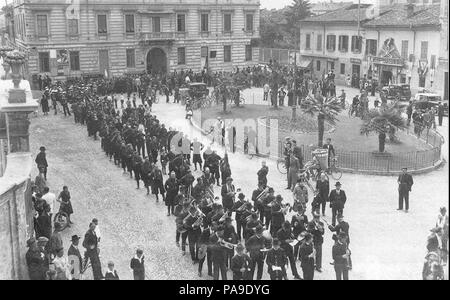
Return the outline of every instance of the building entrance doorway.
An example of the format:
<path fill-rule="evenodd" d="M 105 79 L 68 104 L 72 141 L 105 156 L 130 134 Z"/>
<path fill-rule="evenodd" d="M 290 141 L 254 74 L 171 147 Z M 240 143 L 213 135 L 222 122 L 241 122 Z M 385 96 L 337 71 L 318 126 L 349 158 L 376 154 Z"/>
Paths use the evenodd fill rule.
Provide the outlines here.
<path fill-rule="evenodd" d="M 383 70 L 381 76 L 381 82 L 382 86 L 386 86 L 389 85 L 390 81 L 392 84 L 393 80 L 393 76 L 392 72 L 387 70 Z"/>
<path fill-rule="evenodd" d="M 165 52 L 160 48 L 153 48 L 148 52 L 147 57 L 147 72 L 151 74 L 151 73 L 155 74 L 160 73 L 164 74 L 167 73 L 167 56 Z"/>

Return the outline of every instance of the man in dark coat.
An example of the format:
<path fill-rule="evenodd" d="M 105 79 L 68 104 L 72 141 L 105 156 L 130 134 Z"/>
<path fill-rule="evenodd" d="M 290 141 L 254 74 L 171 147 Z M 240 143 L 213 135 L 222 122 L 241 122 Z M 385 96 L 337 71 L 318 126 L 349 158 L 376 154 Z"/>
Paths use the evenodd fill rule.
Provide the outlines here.
<path fill-rule="evenodd" d="M 233 273 L 233 280 L 247 280 L 249 274 L 251 261 L 249 256 L 243 252 L 245 248 L 242 244 L 238 244 L 236 248 L 236 255 L 232 257 L 231 264 L 231 269 Z"/>
<path fill-rule="evenodd" d="M 313 240 L 315 252 L 315 269 L 319 272 L 321 272 L 322 264 L 322 245 L 324 240 L 323 237 L 325 231 L 324 230 L 324 226 L 323 222 L 320 221 L 320 214 L 316 212 L 313 216 L 313 220 L 308 224 L 308 232 L 313 236 Z"/>
<path fill-rule="evenodd" d="M 316 186 L 316 191 L 317 191 L 320 202 L 318 204 L 320 208 L 321 205 L 321 211 L 323 216 L 325 216 L 326 202 L 328 201 L 328 197 L 330 192 L 329 184 L 329 180 L 326 178 L 325 174 L 322 173 L 319 180 L 317 181 Z"/>
<path fill-rule="evenodd" d="M 249 280 L 253 280 L 253 277 L 256 267 L 258 267 L 257 276 L 256 280 L 261 280 L 263 271 L 264 259 L 264 254 L 261 250 L 265 249 L 265 238 L 262 236 L 263 230 L 262 224 L 255 227 L 255 235 L 252 236 L 247 240 L 245 245 L 251 259 L 251 264 L 250 269 Z"/>
<path fill-rule="evenodd" d="M 267 185 L 267 177 L 269 169 L 268 168 L 265 161 L 263 161 L 262 164 L 261 169 L 257 172 L 258 180 L 258 185 L 262 185 L 264 189 Z"/>
<path fill-rule="evenodd" d="M 282 228 L 277 232 L 276 236 L 280 242 L 280 246 L 284 251 L 284 253 L 289 261 L 291 268 L 292 273 L 295 279 L 300 279 L 300 277 L 297 271 L 297 270 L 294 257 L 294 250 L 291 244 L 290 243 L 292 240 L 293 235 L 289 221 L 285 221 L 283 224 Z"/>
<path fill-rule="evenodd" d="M 176 175 L 174 171 L 172 171 L 170 175 L 170 178 L 166 180 L 164 188 L 166 192 L 166 197 L 165 199 L 166 205 L 168 209 L 168 214 L 166 215 L 170 216 L 171 212 L 173 215 L 176 202 L 175 204 L 175 197 L 178 193 L 179 189 L 179 183 L 177 179 L 176 180 Z"/>
<path fill-rule="evenodd" d="M 268 271 L 271 280 L 278 280 L 287 279 L 286 269 L 286 265 L 288 260 L 284 251 L 283 248 L 280 248 L 280 242 L 277 238 L 273 238 L 273 248 L 268 251 L 267 255 L 266 262 L 268 266 Z"/>
<path fill-rule="evenodd" d="M 46 270 L 45 265 L 45 257 L 40 251 L 37 245 L 37 243 L 34 237 L 31 237 L 27 242 L 28 251 L 27 251 L 25 256 L 28 269 L 28 272 L 30 280 L 45 280 L 45 274 Z"/>
<path fill-rule="evenodd" d="M 413 179 L 411 175 L 407 173 L 407 168 L 405 167 L 406 168 L 402 168 L 402 173 L 398 178 L 398 186 L 399 198 L 398 209 L 396 210 L 403 210 L 403 203 L 405 203 L 405 212 L 408 212 L 409 208 L 409 193 L 413 184 Z"/>
<path fill-rule="evenodd" d="M 343 214 L 343 211 L 347 198 L 344 190 L 341 190 L 341 184 L 338 180 L 335 185 L 336 188 L 330 192 L 330 194 L 328 198 L 330 202 L 330 206 L 332 209 L 332 226 L 335 226 L 336 222 L 336 216 L 339 214 Z"/>
<path fill-rule="evenodd" d="M 300 247 L 299 252 L 299 256 L 300 258 L 303 275 L 304 280 L 313 280 L 314 276 L 314 260 L 315 256 L 313 244 L 313 236 L 309 233 L 307 233 L 305 237 L 304 241 Z"/>
<path fill-rule="evenodd" d="M 145 280 L 145 270 L 144 259 L 143 250 L 137 248 L 136 252 L 136 256 L 132 258 L 130 264 L 130 268 L 133 270 L 133 274 L 134 280 Z"/>
<path fill-rule="evenodd" d="M 219 280 L 219 273 L 220 273 L 222 280 L 227 280 L 226 264 L 227 248 L 221 245 L 221 241 L 223 240 L 224 232 L 224 228 L 221 226 L 219 226 L 214 234 L 210 236 L 209 241 L 213 266 L 213 276 L 214 280 Z"/>
<path fill-rule="evenodd" d="M 226 184 L 222 185 L 221 192 L 222 200 L 222 204 L 225 210 L 230 211 L 231 211 L 232 208 L 234 204 L 234 200 L 236 192 L 235 189 L 234 185 L 232 184 L 233 180 L 230 176 L 226 180 Z"/>
<path fill-rule="evenodd" d="M 348 280 L 348 265 L 349 253 L 347 249 L 346 236 L 345 232 L 341 232 L 338 237 L 338 241 L 333 246 L 332 251 L 332 255 L 334 262 L 334 267 L 336 275 L 336 280 L 342 280 L 342 276 L 344 280 Z"/>
<path fill-rule="evenodd" d="M 90 223 L 89 228 L 84 237 L 83 243 L 83 247 L 86 248 L 86 253 L 85 262 L 89 258 L 91 262 L 93 273 L 94 280 L 100 280 L 103 278 L 103 274 L 101 270 L 101 265 L 99 257 L 98 240 L 95 230 L 96 226 L 95 223 Z"/>
<path fill-rule="evenodd" d="M 41 148 L 40 146 L 40 152 L 37 156 L 35 160 L 38 170 L 43 169 L 43 172 L 45 180 L 47 180 L 47 172 L 48 164 L 46 158 L 46 148 L 42 146 Z"/>

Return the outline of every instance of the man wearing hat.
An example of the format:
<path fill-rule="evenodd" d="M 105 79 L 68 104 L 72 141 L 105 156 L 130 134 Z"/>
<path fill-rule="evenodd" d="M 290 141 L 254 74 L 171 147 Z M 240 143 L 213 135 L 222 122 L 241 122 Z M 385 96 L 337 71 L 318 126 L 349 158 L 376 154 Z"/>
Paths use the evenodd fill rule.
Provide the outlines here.
<path fill-rule="evenodd" d="M 308 232 L 313 236 L 313 240 L 315 253 L 315 262 L 316 270 L 321 273 L 322 263 L 322 245 L 324 240 L 323 237 L 325 231 L 323 222 L 320 221 L 320 213 L 316 212 L 315 211 L 313 215 L 313 219 L 308 225 Z"/>
<path fill-rule="evenodd" d="M 248 255 L 243 252 L 245 248 L 243 244 L 238 244 L 236 248 L 236 255 L 233 256 L 231 263 L 231 269 L 233 273 L 233 280 L 247 280 L 250 272 L 251 259 Z"/>
<path fill-rule="evenodd" d="M 264 222 L 266 229 L 269 229 L 272 219 L 272 210 L 270 205 L 275 201 L 274 189 L 271 186 L 268 190 L 268 194 L 264 197 L 261 199 L 264 212 Z M 263 220 L 260 221 L 263 222 Z"/>
<path fill-rule="evenodd" d="M 45 180 L 47 180 L 47 172 L 48 164 L 46 158 L 46 148 L 42 146 L 40 148 L 40 154 L 39 152 L 35 160 L 38 170 L 43 170 L 43 172 Z"/>
<path fill-rule="evenodd" d="M 346 240 L 347 236 L 344 232 L 340 232 L 337 243 L 333 246 L 332 251 L 332 255 L 334 262 L 334 267 L 336 275 L 336 280 L 348 280 L 348 274 L 349 272 L 348 263 L 350 256 L 347 245 Z"/>
<path fill-rule="evenodd" d="M 403 210 L 403 205 L 405 202 L 405 212 L 408 212 L 409 208 L 409 193 L 413 184 L 413 180 L 412 176 L 408 173 L 407 172 L 407 168 L 405 167 L 403 168 L 402 169 L 402 173 L 398 178 L 398 182 L 399 202 L 397 211 L 398 210 Z"/>
<path fill-rule="evenodd" d="M 223 184 L 221 189 L 222 203 L 223 206 L 226 211 L 230 211 L 233 207 L 235 195 L 236 194 L 235 190 L 235 186 L 232 184 L 233 180 L 231 177 L 228 177 L 225 184 L 224 185 Z"/>
<path fill-rule="evenodd" d="M 86 262 L 88 257 L 91 262 L 94 280 L 100 280 L 103 278 L 103 274 L 101 270 L 101 263 L 99 257 L 98 238 L 95 232 L 96 226 L 92 221 L 89 225 L 89 228 L 84 237 L 83 243 L 82 244 L 85 249 L 86 247 L 85 258 Z"/>
<path fill-rule="evenodd" d="M 347 235 L 347 244 L 351 243 L 350 242 L 349 233 L 349 224 L 345 221 L 344 220 L 344 216 L 341 214 L 340 213 L 337 217 L 338 224 L 335 226 L 330 225 L 327 227 L 331 230 L 330 231 L 337 233 L 334 235 L 336 235 L 334 239 L 337 240 L 337 235 L 338 237 L 340 233 L 343 232 Z"/>
<path fill-rule="evenodd" d="M 258 181 L 258 185 L 262 185 L 264 189 L 267 185 L 267 177 L 269 170 L 269 169 L 267 166 L 265 161 L 262 161 L 261 165 L 261 169 L 257 172 Z"/>
<path fill-rule="evenodd" d="M 278 280 L 287 279 L 286 269 L 287 259 L 286 255 L 284 251 L 280 246 L 280 241 L 278 238 L 274 238 L 273 241 L 272 249 L 269 250 L 267 254 L 266 262 L 268 266 L 268 271 L 271 280 Z"/>
<path fill-rule="evenodd" d="M 270 232 L 272 236 L 275 236 L 278 231 L 279 230 L 280 230 L 285 220 L 284 214 L 282 210 L 282 203 L 283 199 L 281 195 L 277 195 L 275 198 L 275 202 L 272 204 L 271 211 L 271 223 Z"/>
<path fill-rule="evenodd" d="M 79 280 L 80 278 L 80 269 L 82 265 L 82 257 L 81 255 L 78 247 L 80 238 L 78 235 L 73 235 L 71 239 L 71 244 L 67 252 L 69 264 L 73 266 L 72 269 L 71 273 L 72 277 L 72 280 Z"/>
<path fill-rule="evenodd" d="M 257 276 L 256 280 L 261 280 L 263 271 L 264 259 L 264 254 L 261 250 L 265 248 L 265 239 L 262 234 L 263 232 L 263 225 L 258 225 L 255 229 L 255 234 L 249 238 L 246 242 L 245 246 L 249 253 L 251 259 L 250 274 L 248 279 L 253 281 L 253 277 L 256 267 L 258 267 Z"/>
<path fill-rule="evenodd" d="M 304 241 L 301 245 L 299 251 L 299 256 L 301 263 L 301 267 L 303 272 L 303 276 L 304 280 L 313 280 L 314 276 L 314 262 L 315 254 L 313 242 L 313 237 L 310 233 L 306 233 L 305 238 L 304 236 Z"/>
<path fill-rule="evenodd" d="M 329 196 L 330 206 L 332 209 L 332 226 L 335 226 L 336 222 L 336 216 L 339 214 L 343 215 L 343 211 L 347 198 L 344 190 L 341 190 L 341 184 L 338 180 L 335 185 L 336 188 L 331 191 Z"/>

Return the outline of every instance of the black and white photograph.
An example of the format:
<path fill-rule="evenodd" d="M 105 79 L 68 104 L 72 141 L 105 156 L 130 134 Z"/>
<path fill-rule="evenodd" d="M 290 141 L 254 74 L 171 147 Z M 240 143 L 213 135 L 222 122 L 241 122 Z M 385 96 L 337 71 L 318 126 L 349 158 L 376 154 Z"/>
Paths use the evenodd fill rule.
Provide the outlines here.
<path fill-rule="evenodd" d="M 167 295 L 215 298 L 220 295 L 277 296 L 279 291 L 301 291 L 300 285 L 277 287 L 274 281 L 329 280 L 448 280 L 449 196 L 449 63 L 448 0 L 3 0 L 0 13 L 0 280 L 132 280 L 165 281 Z"/>

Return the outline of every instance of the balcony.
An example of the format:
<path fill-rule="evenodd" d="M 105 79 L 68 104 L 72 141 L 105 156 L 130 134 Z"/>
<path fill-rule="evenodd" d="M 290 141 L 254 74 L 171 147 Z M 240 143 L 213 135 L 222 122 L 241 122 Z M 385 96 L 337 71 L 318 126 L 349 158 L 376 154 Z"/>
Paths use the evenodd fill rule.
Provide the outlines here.
<path fill-rule="evenodd" d="M 176 32 L 143 32 L 139 34 L 139 39 L 141 42 L 154 41 L 174 41 L 176 36 L 175 33 Z"/>

